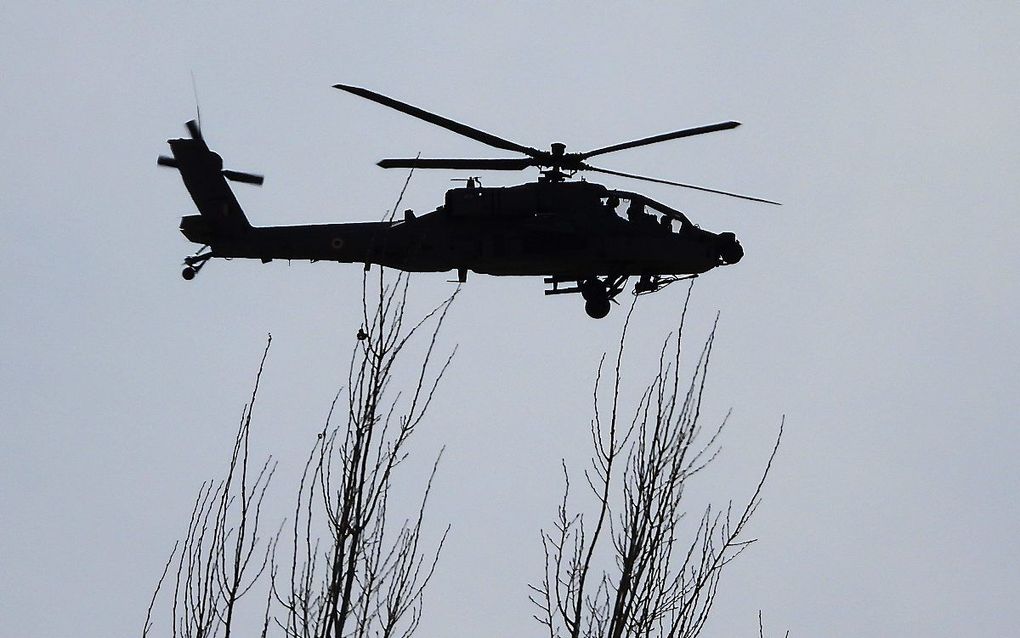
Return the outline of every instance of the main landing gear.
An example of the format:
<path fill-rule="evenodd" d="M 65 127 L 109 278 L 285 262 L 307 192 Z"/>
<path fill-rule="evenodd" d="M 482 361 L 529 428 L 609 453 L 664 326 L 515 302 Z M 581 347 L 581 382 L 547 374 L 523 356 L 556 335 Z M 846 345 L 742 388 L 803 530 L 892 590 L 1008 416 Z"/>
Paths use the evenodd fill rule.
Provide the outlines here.
<path fill-rule="evenodd" d="M 580 282 L 579 286 L 581 294 L 585 301 L 585 310 L 588 315 L 595 319 L 601 319 L 608 315 L 611 308 L 611 298 L 609 292 L 609 288 L 606 282 L 597 278 L 592 278 Z"/>
<path fill-rule="evenodd" d="M 608 315 L 611 308 L 611 303 L 622 290 L 627 278 L 626 276 L 619 276 L 611 275 L 603 277 L 594 276 L 579 280 L 572 280 L 557 276 L 545 278 L 545 283 L 552 284 L 552 288 L 545 291 L 545 295 L 580 293 L 584 299 L 586 312 L 591 318 L 600 319 Z M 576 284 L 561 289 L 558 285 L 568 282 L 572 283 L 576 281 Z"/>
<path fill-rule="evenodd" d="M 198 273 L 209 259 L 213 256 L 211 252 L 205 253 L 200 252 L 184 259 L 185 266 L 181 274 L 184 279 L 188 281 L 193 280 Z"/>

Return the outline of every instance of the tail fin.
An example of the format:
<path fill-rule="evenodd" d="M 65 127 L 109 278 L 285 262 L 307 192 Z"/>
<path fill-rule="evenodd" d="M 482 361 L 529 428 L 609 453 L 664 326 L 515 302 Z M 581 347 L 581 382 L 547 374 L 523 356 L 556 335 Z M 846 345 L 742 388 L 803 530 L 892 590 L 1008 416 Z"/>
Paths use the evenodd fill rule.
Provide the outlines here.
<path fill-rule="evenodd" d="M 210 245 L 221 239 L 236 239 L 248 233 L 252 227 L 226 181 L 227 179 L 260 185 L 264 179 L 260 176 L 223 169 L 222 158 L 207 146 L 196 123 L 192 121 L 187 124 L 192 139 L 176 139 L 168 140 L 174 157 L 160 156 L 158 164 L 177 168 L 200 214 L 183 217 L 180 229 L 190 241 Z"/>

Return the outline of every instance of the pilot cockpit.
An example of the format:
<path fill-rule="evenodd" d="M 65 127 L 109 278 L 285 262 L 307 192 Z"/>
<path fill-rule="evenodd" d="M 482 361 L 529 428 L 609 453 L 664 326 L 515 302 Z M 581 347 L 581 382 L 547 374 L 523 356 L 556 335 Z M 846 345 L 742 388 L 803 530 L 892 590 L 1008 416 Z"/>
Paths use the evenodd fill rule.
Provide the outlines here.
<path fill-rule="evenodd" d="M 661 231 L 666 233 L 681 232 L 686 224 L 690 223 L 683 214 L 639 194 L 613 190 L 605 201 L 605 209 L 641 229 Z M 674 221 L 680 222 L 675 228 Z"/>

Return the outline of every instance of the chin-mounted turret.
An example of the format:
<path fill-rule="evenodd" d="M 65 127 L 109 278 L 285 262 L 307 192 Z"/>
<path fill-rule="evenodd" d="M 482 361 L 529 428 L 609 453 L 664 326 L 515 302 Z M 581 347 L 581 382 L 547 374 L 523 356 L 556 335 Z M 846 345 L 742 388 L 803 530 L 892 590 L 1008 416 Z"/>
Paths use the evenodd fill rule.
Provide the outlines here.
<path fill-rule="evenodd" d="M 723 263 L 728 265 L 738 263 L 744 255 L 744 251 L 741 245 L 732 232 L 725 232 L 718 235 L 718 254 Z"/>

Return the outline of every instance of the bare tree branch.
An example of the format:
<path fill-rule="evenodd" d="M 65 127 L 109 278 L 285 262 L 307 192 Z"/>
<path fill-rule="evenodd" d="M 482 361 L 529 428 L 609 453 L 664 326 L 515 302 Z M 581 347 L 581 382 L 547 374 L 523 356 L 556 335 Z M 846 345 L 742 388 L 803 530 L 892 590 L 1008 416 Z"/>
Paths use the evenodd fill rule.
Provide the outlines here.
<path fill-rule="evenodd" d="M 446 531 L 432 550 L 422 550 L 424 513 L 439 459 L 433 467 L 417 515 L 396 525 L 388 509 L 395 468 L 407 457 L 409 440 L 429 409 L 439 383 L 452 359 L 453 353 L 434 366 L 438 335 L 456 292 L 411 326 L 405 321 L 408 288 L 407 275 L 399 274 L 389 282 L 381 269 L 372 289 L 367 274 L 363 280 L 363 326 L 348 371 L 348 385 L 337 398 L 310 454 L 300 484 L 295 514 L 289 584 L 274 582 L 274 591 L 282 611 L 276 622 L 289 638 L 408 637 L 419 624 L 424 591 L 431 579 L 446 538 Z M 409 343 L 430 325 L 414 381 L 406 393 L 393 388 L 393 373 Z M 334 423 L 336 403 L 343 394 L 346 403 L 346 423 Z"/>
<path fill-rule="evenodd" d="M 699 635 L 711 610 L 723 568 L 755 540 L 742 537 L 760 501 L 764 483 L 778 449 L 783 427 L 751 498 L 737 514 L 730 503 L 723 511 L 707 506 L 687 542 L 679 536 L 688 481 L 702 470 L 719 454 L 718 438 L 729 417 L 728 413 L 706 442 L 700 443 L 702 402 L 718 317 L 703 347 L 686 388 L 681 389 L 680 372 L 683 326 L 690 297 L 690 289 L 677 331 L 663 343 L 652 379 L 638 398 L 628 423 L 620 422 L 622 364 L 630 313 L 621 334 L 610 392 L 603 390 L 604 357 L 597 370 L 594 393 L 595 405 L 591 426 L 593 447 L 592 464 L 583 474 L 595 498 L 596 524 L 587 527 L 581 512 L 571 513 L 568 503 L 570 481 L 565 469 L 565 493 L 552 528 L 541 533 L 546 573 L 531 589 L 531 600 L 539 610 L 534 617 L 545 627 L 550 638 L 606 638 L 641 637 L 688 638 Z M 609 410 L 600 410 L 601 401 L 609 402 Z"/>
<path fill-rule="evenodd" d="M 243 409 L 232 447 L 225 480 L 204 482 L 198 491 L 184 537 L 176 543 L 154 592 L 142 636 L 147 636 L 152 626 L 151 615 L 156 599 L 176 554 L 177 560 L 171 611 L 171 636 L 189 638 L 211 638 L 223 633 L 224 638 L 230 638 L 238 603 L 251 589 L 267 568 L 271 544 L 264 542 L 259 532 L 263 500 L 275 469 L 270 456 L 251 476 L 249 445 L 252 414 L 272 339 L 269 335 L 259 366 L 250 401 Z"/>

